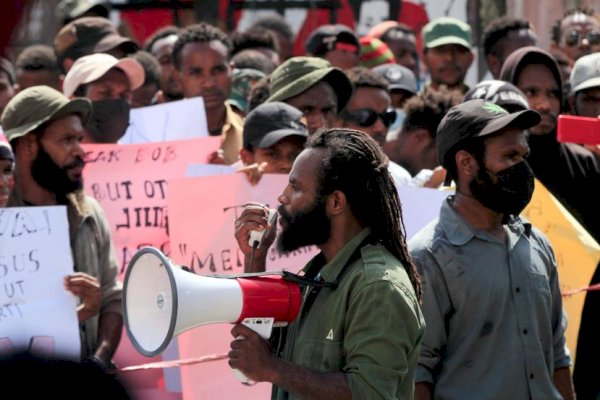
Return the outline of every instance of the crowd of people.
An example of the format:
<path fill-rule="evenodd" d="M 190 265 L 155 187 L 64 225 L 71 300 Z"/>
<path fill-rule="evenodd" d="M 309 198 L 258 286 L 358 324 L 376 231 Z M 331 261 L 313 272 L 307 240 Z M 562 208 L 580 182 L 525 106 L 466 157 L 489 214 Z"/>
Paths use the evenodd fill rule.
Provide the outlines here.
<path fill-rule="evenodd" d="M 600 117 L 600 16 L 588 8 L 571 9 L 552 28 L 551 48 L 539 47 L 537 29 L 524 19 L 501 16 L 488 23 L 481 40 L 489 75 L 472 86 L 465 79 L 475 57 L 471 26 L 450 16 L 433 19 L 418 32 L 394 20 L 380 22 L 363 37 L 341 23 L 320 26 L 307 37 L 304 55 L 290 55 L 291 28 L 282 17 L 262 17 L 244 31 L 226 32 L 210 23 L 161 27 L 142 43 L 121 35 L 108 17 L 90 8 L 71 18 L 58 30 L 51 46 L 32 44 L 12 59 L 0 58 L 0 122 L 6 142 L 0 141 L 0 207 L 66 205 L 74 263 L 73 274 L 65 278 L 64 287 L 79 298 L 77 313 L 81 331 L 82 361 L 110 371 L 123 329 L 122 292 L 108 221 L 99 203 L 83 190 L 84 151 L 80 143 L 117 143 L 127 129 L 131 109 L 202 96 L 208 135 L 220 137 L 220 146 L 205 163 L 230 165 L 256 185 L 265 173 L 289 174 L 289 181 L 279 197 L 277 247 L 285 253 L 312 244 L 321 252 L 302 269 L 306 283 L 300 317 L 270 343 L 242 324 L 233 326 L 229 364 L 253 380 L 273 383 L 273 399 L 315 398 L 332 399 L 597 399 L 600 393 L 594 367 L 600 350 L 594 318 L 600 306 L 597 293 L 587 293 L 575 355 L 564 339 L 568 317 L 564 312 L 554 249 L 542 232 L 520 215 L 530 201 L 536 181 L 544 185 L 596 242 L 600 242 L 600 221 L 590 189 L 600 184 L 600 147 L 593 143 L 564 143 L 556 138 L 559 114 L 596 118 Z M 409 240 L 405 235 L 399 186 L 454 189 L 442 205 L 438 218 Z M 276 229 L 270 230 L 260 250 L 247 245 L 250 231 L 268 228 L 268 208 L 250 203 L 236 220 L 235 237 L 246 258 L 245 272 L 264 272 L 269 247 L 275 242 Z M 599 270 L 589 284 L 600 282 Z"/>

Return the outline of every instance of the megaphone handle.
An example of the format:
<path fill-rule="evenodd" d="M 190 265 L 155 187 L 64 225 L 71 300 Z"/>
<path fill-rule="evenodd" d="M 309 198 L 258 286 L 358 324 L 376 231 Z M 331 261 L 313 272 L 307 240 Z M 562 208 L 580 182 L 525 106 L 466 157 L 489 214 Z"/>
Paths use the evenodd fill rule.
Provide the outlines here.
<path fill-rule="evenodd" d="M 248 385 L 252 385 L 256 382 L 253 382 L 248 378 L 238 369 L 233 369 L 233 372 L 235 376 L 242 384 Z M 241 336 L 239 336 L 235 339 L 242 339 L 245 337 Z"/>
<path fill-rule="evenodd" d="M 270 318 L 246 318 L 241 322 L 256 332 L 262 337 L 266 340 L 268 340 L 271 334 L 274 322 L 274 318 L 268 317 Z M 237 369 L 233 369 L 233 373 L 240 382 L 246 385 L 253 385 L 256 383 L 247 378 L 241 371 Z M 245 339 L 241 335 L 235 338 L 238 339 Z"/>

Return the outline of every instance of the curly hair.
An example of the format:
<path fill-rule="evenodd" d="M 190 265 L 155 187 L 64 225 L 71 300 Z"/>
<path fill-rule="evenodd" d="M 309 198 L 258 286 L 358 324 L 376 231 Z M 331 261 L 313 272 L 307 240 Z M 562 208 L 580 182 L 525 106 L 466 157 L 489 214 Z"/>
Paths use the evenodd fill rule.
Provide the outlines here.
<path fill-rule="evenodd" d="M 192 25 L 182 30 L 178 38 L 173 47 L 172 53 L 173 55 L 173 61 L 176 69 L 180 69 L 181 65 L 181 53 L 185 45 L 189 43 L 209 43 L 216 40 L 222 43 L 226 47 L 228 59 L 232 49 L 232 44 L 228 36 L 221 30 L 217 27 L 207 23 L 204 22 Z"/>
<path fill-rule="evenodd" d="M 333 128 L 319 131 L 309 137 L 305 148 L 320 148 L 326 150 L 319 171 L 320 184 L 319 191 L 321 195 L 327 195 L 336 190 L 343 192 L 354 215 L 363 227 L 370 227 L 374 238 L 379 242 L 399 260 L 406 270 L 417 297 L 420 301 L 422 293 L 420 279 L 407 247 L 405 227 L 403 222 L 401 202 L 393 180 L 388 170 L 389 160 L 375 140 L 366 134 L 357 130 L 342 128 Z"/>
<path fill-rule="evenodd" d="M 436 89 L 430 89 L 422 93 L 407 100 L 404 106 L 405 118 L 402 129 L 408 132 L 420 129 L 424 129 L 428 131 L 433 139 L 436 137 L 437 129 L 439 124 L 450 108 L 463 102 L 463 96 L 457 91 L 440 88 Z"/>
<path fill-rule="evenodd" d="M 172 35 L 178 35 L 181 30 L 180 28 L 174 25 L 169 25 L 159 28 L 147 38 L 143 45 L 143 49 L 152 54 L 152 48 L 156 42 L 162 39 Z"/>
<path fill-rule="evenodd" d="M 346 74 L 352 83 L 355 89 L 358 88 L 363 87 L 381 89 L 387 91 L 389 84 L 387 80 L 377 73 L 365 67 L 357 66 L 358 67 L 353 67 L 345 71 Z"/>
<path fill-rule="evenodd" d="M 508 33 L 513 31 L 517 31 L 525 29 L 531 29 L 531 25 L 529 21 L 523 19 L 510 17 L 506 16 L 502 16 L 491 21 L 487 26 L 484 32 L 482 39 L 484 51 L 484 55 L 497 54 L 496 46 L 501 39 L 505 38 Z"/>

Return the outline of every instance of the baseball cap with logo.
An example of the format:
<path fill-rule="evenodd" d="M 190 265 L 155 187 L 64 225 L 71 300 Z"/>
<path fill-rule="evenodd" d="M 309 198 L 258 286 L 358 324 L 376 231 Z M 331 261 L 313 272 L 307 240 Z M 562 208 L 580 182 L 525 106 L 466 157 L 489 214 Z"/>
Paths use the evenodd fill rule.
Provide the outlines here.
<path fill-rule="evenodd" d="M 465 101 L 476 99 L 480 99 L 492 102 L 502 107 L 510 112 L 520 111 L 529 108 L 529 103 L 524 93 L 514 85 L 508 82 L 499 80 L 486 80 L 479 83 L 465 94 Z"/>
<path fill-rule="evenodd" d="M 305 42 L 305 48 L 306 52 L 314 56 L 321 57 L 325 55 L 328 51 L 336 49 L 340 50 L 344 50 L 357 53 L 359 52 L 359 42 L 358 38 L 350 28 L 342 24 L 329 24 L 321 26 L 312 32 Z"/>
<path fill-rule="evenodd" d="M 472 32 L 470 26 L 464 22 L 451 17 L 441 17 L 431 21 L 423 27 L 422 33 L 423 41 L 425 49 L 438 47 L 443 45 L 452 44 L 456 44 L 471 49 L 472 45 Z"/>
<path fill-rule="evenodd" d="M 597 87 L 600 87 L 600 53 L 591 53 L 593 54 L 586 55 L 578 59 L 575 63 L 571 72 L 570 79 L 571 93 L 574 94 L 579 91 L 586 89 Z"/>
<path fill-rule="evenodd" d="M 473 138 L 487 136 L 508 127 L 512 127 L 524 130 L 537 125 L 541 119 L 540 114 L 534 110 L 528 109 L 513 113 L 509 113 L 497 104 L 480 99 L 473 99 L 452 107 L 444 117 L 438 126 L 436 138 L 436 143 L 439 162 L 445 168 L 454 164 L 454 155 L 466 141 Z"/>
<path fill-rule="evenodd" d="M 258 106 L 247 115 L 244 122 L 243 136 L 244 148 L 248 149 L 255 148 L 268 148 L 276 143 L 286 137 L 295 135 L 304 138 L 308 138 L 308 130 L 306 126 L 302 121 L 303 113 L 294 107 L 282 102 L 272 102 L 270 103 L 264 103 Z"/>
<path fill-rule="evenodd" d="M 68 97 L 73 96 L 79 86 L 85 84 L 92 82 L 100 78 L 112 68 L 120 68 L 127 76 L 130 83 L 130 88 L 132 91 L 142 86 L 145 78 L 145 74 L 143 68 L 139 62 L 132 58 L 128 58 L 118 59 L 108 54 L 102 53 L 96 53 L 77 59 L 65 77 L 63 84 L 63 93 Z"/>
<path fill-rule="evenodd" d="M 128 38 L 120 35 L 110 20 L 100 17 L 83 17 L 74 20 L 61 28 L 57 34 L 54 41 L 54 46 L 57 57 L 60 63 L 66 58 L 78 58 L 84 55 L 101 52 L 106 52 L 118 47 L 128 54 L 138 51 L 138 46 L 135 42 Z"/>
<path fill-rule="evenodd" d="M 344 72 L 340 68 L 334 67 L 326 60 L 318 57 L 296 56 L 287 60 L 276 68 L 271 74 L 270 87 L 270 96 L 266 102 L 283 101 L 301 94 L 322 81 L 327 82 L 334 90 L 337 95 L 338 107 L 337 111 L 339 112 L 345 107 L 351 96 L 353 91 L 353 86 L 351 82 Z"/>
<path fill-rule="evenodd" d="M 389 84 L 389 90 L 403 90 L 415 95 L 416 95 L 418 91 L 416 78 L 413 72 L 406 67 L 398 64 L 383 64 L 372 69 L 375 72 L 385 79 Z"/>
<path fill-rule="evenodd" d="M 87 99 L 81 98 L 70 100 L 64 95 L 55 89 L 47 86 L 34 86 L 25 89 L 16 94 L 9 102 L 3 112 L 0 121 L 4 134 L 9 141 L 23 136 L 39 127 L 44 123 L 58 119 L 68 115 L 75 114 L 81 116 L 82 124 L 86 123 L 92 110 L 91 102 Z"/>

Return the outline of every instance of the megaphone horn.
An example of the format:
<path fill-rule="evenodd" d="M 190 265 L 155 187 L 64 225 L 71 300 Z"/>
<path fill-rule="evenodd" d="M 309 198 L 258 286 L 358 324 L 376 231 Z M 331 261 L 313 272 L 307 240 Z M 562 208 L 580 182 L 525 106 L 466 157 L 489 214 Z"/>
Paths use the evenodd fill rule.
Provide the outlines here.
<path fill-rule="evenodd" d="M 275 323 L 284 325 L 294 320 L 300 311 L 301 298 L 299 285 L 289 281 L 278 275 L 270 275 L 230 278 L 221 278 L 197 275 L 186 270 L 174 263 L 159 250 L 153 247 L 139 249 L 130 262 L 125 276 L 123 294 L 124 320 L 127 334 L 136 350 L 146 356 L 154 356 L 163 352 L 173 337 L 189 329 L 202 325 L 218 323 L 239 323 L 248 318 L 273 318 Z"/>

